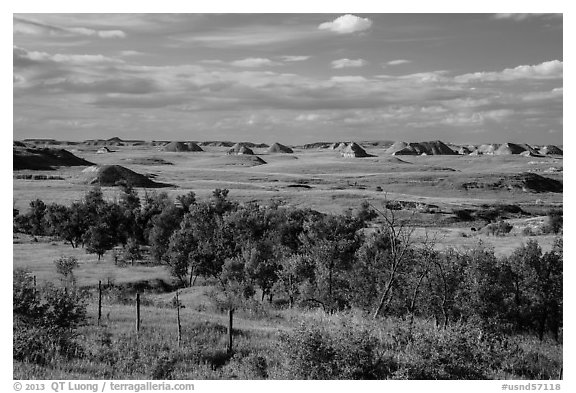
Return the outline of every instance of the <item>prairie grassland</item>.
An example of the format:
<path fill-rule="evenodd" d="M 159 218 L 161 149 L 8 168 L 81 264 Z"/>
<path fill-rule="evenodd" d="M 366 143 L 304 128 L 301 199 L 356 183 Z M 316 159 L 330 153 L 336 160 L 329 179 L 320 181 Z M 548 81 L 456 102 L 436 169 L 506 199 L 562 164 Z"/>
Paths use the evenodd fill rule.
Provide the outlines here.
<path fill-rule="evenodd" d="M 234 320 L 234 356 L 226 352 L 227 315 L 210 300 L 211 283 L 198 278 L 195 286 L 180 290 L 182 331 L 182 341 L 178 347 L 172 278 L 166 266 L 138 263 L 134 266 L 117 266 L 110 251 L 99 262 L 96 256 L 59 240 L 15 234 L 13 244 L 13 266 L 28 268 L 40 282 L 59 282 L 53 260 L 63 256 L 75 256 L 80 265 L 73 273 L 78 285 L 89 290 L 88 322 L 77 331 L 86 354 L 70 360 L 61 360 L 47 366 L 14 362 L 14 378 L 21 379 L 149 379 L 292 378 L 282 335 L 299 329 L 302 324 L 312 328 L 333 327 L 336 333 L 326 333 L 328 342 L 338 342 L 347 326 L 353 326 L 355 335 L 365 327 L 378 344 L 377 349 L 390 363 L 390 373 L 384 378 L 443 378 L 438 374 L 410 374 L 426 347 L 404 345 L 406 321 L 389 318 L 375 322 L 365 316 L 347 312 L 329 315 L 317 309 L 289 309 L 255 300 L 249 307 L 237 311 Z M 536 239 L 545 252 L 551 249 L 554 235 L 525 236 L 522 229 L 542 225 L 546 209 L 562 205 L 562 193 L 534 193 L 494 188 L 467 190 L 458 185 L 474 179 L 492 181 L 507 175 L 530 171 L 561 180 L 562 159 L 509 156 L 452 156 L 396 157 L 385 155 L 382 149 L 367 149 L 377 157 L 362 159 L 343 159 L 333 150 L 295 150 L 294 154 L 266 154 L 262 148 L 254 151 L 268 164 L 255 166 L 242 158 L 226 156 L 224 148 L 209 148 L 199 153 L 173 153 L 138 147 L 118 147 L 114 153 L 96 154 L 95 149 L 74 148 L 76 155 L 98 164 L 118 164 L 175 186 L 154 192 L 166 192 L 172 197 L 194 191 L 199 199 L 208 198 L 216 187 L 230 189 L 230 199 L 238 202 L 279 200 L 288 205 L 339 214 L 366 201 L 379 208 L 387 201 L 398 200 L 437 205 L 436 212 L 398 211 L 398 216 L 415 218 L 415 237 L 434 236 L 437 249 L 473 247 L 480 242 L 493 247 L 497 256 L 506 256 L 530 238 Z M 543 343 L 530 336 L 517 335 L 511 338 L 515 353 L 501 352 L 508 362 L 490 370 L 484 377 L 543 379 L 555 377 L 562 362 L 562 345 L 547 339 Z M 85 183 L 82 166 L 43 172 L 66 179 L 42 181 L 13 179 L 14 207 L 24 212 L 33 199 L 67 204 L 81 199 L 91 187 Z M 458 222 L 451 213 L 458 208 L 474 208 L 501 203 L 514 204 L 529 212 L 541 212 L 540 216 L 509 218 L 513 228 L 507 236 L 489 236 L 476 230 L 487 223 L 482 221 Z M 445 359 L 455 359 L 466 354 L 452 353 L 452 337 L 439 335 L 432 321 L 417 319 L 416 324 L 424 338 L 436 341 Z M 147 289 L 142 296 L 142 331 L 135 335 L 134 285 L 144 285 Z M 96 326 L 97 300 L 95 289 L 99 280 L 106 284 L 101 326 Z M 118 199 L 120 190 L 112 187 L 103 187 L 105 198 Z M 475 333 L 454 331 L 453 336 L 467 341 Z M 139 189 L 140 196 L 152 191 Z M 547 172 L 551 167 L 561 172 Z"/>

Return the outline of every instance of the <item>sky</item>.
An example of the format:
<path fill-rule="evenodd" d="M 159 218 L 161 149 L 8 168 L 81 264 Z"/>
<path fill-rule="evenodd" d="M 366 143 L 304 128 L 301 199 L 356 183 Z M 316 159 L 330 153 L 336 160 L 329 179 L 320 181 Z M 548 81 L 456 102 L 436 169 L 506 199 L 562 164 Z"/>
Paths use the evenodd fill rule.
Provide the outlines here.
<path fill-rule="evenodd" d="M 438 139 L 454 143 L 498 143 L 563 144 L 563 16 L 554 14 L 339 14 L 13 14 L 13 139 L 36 138 L 80 140 L 118 136 L 123 139 L 164 140 L 221 140 L 297 144 L 318 141 L 381 140 L 425 141 Z"/>

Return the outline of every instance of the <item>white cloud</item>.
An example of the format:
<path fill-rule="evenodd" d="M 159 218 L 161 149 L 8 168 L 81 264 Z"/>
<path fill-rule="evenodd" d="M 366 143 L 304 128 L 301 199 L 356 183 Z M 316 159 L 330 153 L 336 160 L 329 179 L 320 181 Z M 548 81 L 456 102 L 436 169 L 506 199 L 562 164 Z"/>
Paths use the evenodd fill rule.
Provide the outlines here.
<path fill-rule="evenodd" d="M 311 58 L 311 56 L 297 56 L 285 55 L 287 56 L 282 56 L 281 59 L 286 62 L 296 62 L 305 61 Z"/>
<path fill-rule="evenodd" d="M 309 113 L 311 114 L 302 114 L 298 115 L 295 119 L 297 121 L 316 121 L 322 118 L 322 116 L 318 114 L 314 113 Z"/>
<path fill-rule="evenodd" d="M 330 79 L 334 82 L 341 83 L 339 82 L 346 83 L 365 82 L 369 79 L 367 79 L 362 76 L 335 76 Z"/>
<path fill-rule="evenodd" d="M 125 38 L 126 36 L 125 32 L 118 30 L 99 30 L 82 27 L 66 27 L 43 23 L 31 20 L 15 17 L 14 20 L 13 31 L 18 34 L 33 35 L 68 36 L 94 36 L 105 39 L 121 38 Z"/>
<path fill-rule="evenodd" d="M 331 64 L 332 68 L 336 69 L 349 68 L 362 67 L 366 65 L 368 63 L 363 59 L 353 59 L 341 58 L 343 59 L 338 59 L 331 62 Z"/>
<path fill-rule="evenodd" d="M 396 59 L 398 60 L 393 60 L 386 63 L 386 65 L 388 65 L 393 66 L 407 64 L 412 62 L 410 60 L 402 59 Z"/>
<path fill-rule="evenodd" d="M 505 69 L 500 72 L 480 72 L 461 75 L 455 77 L 455 81 L 464 83 L 477 81 L 481 82 L 486 81 L 511 81 L 521 79 L 561 79 L 563 76 L 563 62 L 558 60 L 553 60 L 534 65 L 523 65 L 513 68 Z"/>
<path fill-rule="evenodd" d="M 230 64 L 234 66 L 241 67 L 246 67 L 251 68 L 269 66 L 274 66 L 279 65 L 282 63 L 275 62 L 269 59 L 265 58 L 248 58 L 234 61 L 233 60 Z"/>
<path fill-rule="evenodd" d="M 133 56 L 144 55 L 145 53 L 133 50 L 124 50 L 119 53 L 123 56 Z"/>
<path fill-rule="evenodd" d="M 123 61 L 101 55 L 90 55 L 68 54 L 50 54 L 45 52 L 35 51 L 29 51 L 20 47 L 14 46 L 13 49 L 13 61 L 15 66 L 25 66 L 34 63 L 44 63 L 48 62 L 74 64 L 74 65 L 112 63 L 123 63 Z"/>
<path fill-rule="evenodd" d="M 543 13 L 499 13 L 493 15 L 493 19 L 502 20 L 512 20 L 517 22 L 521 22 L 526 20 L 538 18 L 544 18 L 548 19 L 557 18 L 562 18 L 562 14 L 557 14 L 551 13 L 547 14 Z"/>
<path fill-rule="evenodd" d="M 351 14 L 347 14 L 337 18 L 333 21 L 329 22 L 325 22 L 319 25 L 317 29 L 323 30 L 327 30 L 341 34 L 348 34 L 361 31 L 364 31 L 368 29 L 372 26 L 372 21 L 367 18 L 362 18 Z"/>

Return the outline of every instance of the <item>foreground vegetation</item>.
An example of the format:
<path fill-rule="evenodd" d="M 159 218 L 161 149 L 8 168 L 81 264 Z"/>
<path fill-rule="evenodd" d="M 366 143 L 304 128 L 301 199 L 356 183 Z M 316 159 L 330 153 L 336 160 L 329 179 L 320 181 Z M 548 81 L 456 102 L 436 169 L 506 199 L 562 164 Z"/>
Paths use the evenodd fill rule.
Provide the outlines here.
<path fill-rule="evenodd" d="M 365 203 L 356 210 L 335 216 L 278 205 L 239 204 L 228 199 L 227 190 L 215 190 L 211 199 L 198 202 L 192 192 L 173 201 L 164 194 L 146 195 L 142 203 L 133 189 L 125 185 L 119 201 L 105 201 L 99 189 L 90 190 L 82 201 L 69 206 L 34 201 L 26 214 L 15 213 L 15 230 L 35 235 L 53 235 L 100 257 L 110 250 L 116 250 L 116 263 L 128 268 L 145 257 L 167 266 L 175 282 L 162 290 L 171 294 L 176 288 L 204 288 L 203 294 L 190 299 L 157 302 L 152 296 L 147 304 L 147 322 L 139 334 L 134 333 L 132 296 L 138 289 L 107 287 L 106 304 L 116 310 L 98 326 L 93 316 L 98 293 L 92 288 L 77 285 L 74 275 L 76 264 L 73 258 L 59 258 L 55 267 L 61 278 L 57 284 L 36 285 L 29 271 L 14 270 L 14 372 L 16 378 L 137 378 L 180 379 L 209 378 L 414 379 L 559 378 L 562 367 L 562 241 L 559 237 L 552 251 L 544 253 L 533 239 L 506 257 L 497 258 L 492 250 L 481 245 L 468 251 L 436 251 L 433 236 L 416 239 L 410 220 L 400 220 L 393 209 L 378 209 Z M 233 348 L 226 337 L 223 311 L 236 316 Z M 174 337 L 176 312 L 182 312 L 182 341 Z M 555 212 L 554 232 L 562 232 Z"/>

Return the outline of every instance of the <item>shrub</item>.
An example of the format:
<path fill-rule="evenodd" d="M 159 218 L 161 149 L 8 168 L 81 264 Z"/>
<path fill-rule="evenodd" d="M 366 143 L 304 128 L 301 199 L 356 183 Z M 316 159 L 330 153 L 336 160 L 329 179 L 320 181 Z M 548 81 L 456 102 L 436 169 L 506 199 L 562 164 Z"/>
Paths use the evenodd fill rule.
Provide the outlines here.
<path fill-rule="evenodd" d="M 551 233 L 558 234 L 562 231 L 563 225 L 563 209 L 550 209 L 547 213 L 547 218 L 545 228 L 545 233 Z"/>
<path fill-rule="evenodd" d="M 512 225 L 507 222 L 503 220 L 499 220 L 497 223 L 487 224 L 486 229 L 488 234 L 492 234 L 494 236 L 504 236 L 509 233 L 513 229 L 513 225 Z"/>
<path fill-rule="evenodd" d="M 392 366 L 387 367 L 378 354 L 378 340 L 365 328 L 345 325 L 326 327 L 313 324 L 303 324 L 291 333 L 282 335 L 280 339 L 280 351 L 283 357 L 283 377 L 295 379 L 376 379 L 385 378 L 390 375 Z"/>
<path fill-rule="evenodd" d="M 414 332 L 412 338 L 404 350 L 403 359 L 401 366 L 394 376 L 395 379 L 441 379 L 445 380 L 462 379 L 484 379 L 488 378 L 490 354 L 481 340 L 481 330 L 475 327 L 464 325 L 460 325 L 441 330 L 429 328 Z"/>
<path fill-rule="evenodd" d="M 458 219 L 458 220 L 465 221 L 469 221 L 473 220 L 472 214 L 472 210 L 468 209 L 455 209 L 454 208 L 453 213 Z"/>
<path fill-rule="evenodd" d="M 65 278 L 73 277 L 73 270 L 79 266 L 77 258 L 72 256 L 68 257 L 63 256 L 54 261 L 56 268 L 57 272 Z"/>
<path fill-rule="evenodd" d="M 67 358 L 81 356 L 83 352 L 81 347 L 76 340 L 76 328 L 86 319 L 85 295 L 74 288 L 64 289 L 48 285 L 43 287 L 39 290 L 35 288 L 30 273 L 24 270 L 18 269 L 14 271 L 13 284 L 13 308 L 14 318 L 13 359 L 21 361 L 26 361 L 39 364 L 47 364 L 60 355 Z"/>
<path fill-rule="evenodd" d="M 522 235 L 527 236 L 534 236 L 535 234 L 532 228 L 528 226 L 522 229 Z"/>

